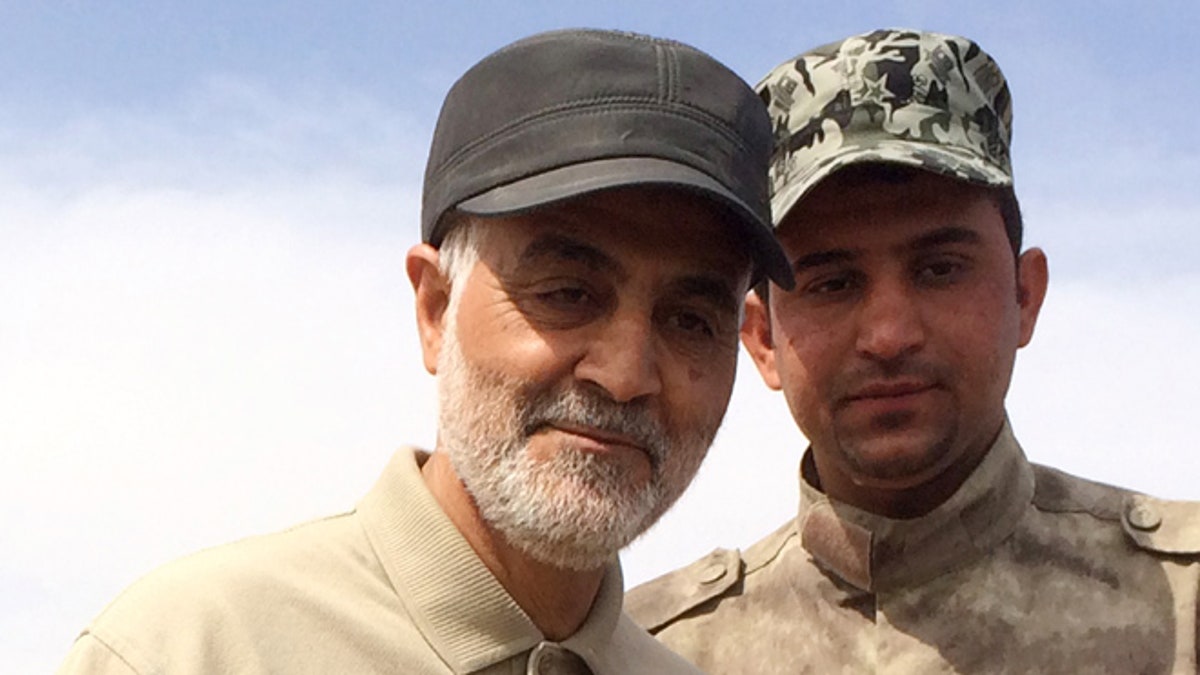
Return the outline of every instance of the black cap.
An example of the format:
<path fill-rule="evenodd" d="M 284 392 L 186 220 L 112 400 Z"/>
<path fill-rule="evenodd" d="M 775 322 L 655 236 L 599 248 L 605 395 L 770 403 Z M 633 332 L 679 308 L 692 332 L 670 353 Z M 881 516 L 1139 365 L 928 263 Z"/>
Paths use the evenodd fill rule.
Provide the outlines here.
<path fill-rule="evenodd" d="M 452 209 L 479 215 L 506 215 L 605 189 L 639 185 L 675 186 L 702 194 L 727 207 L 744 237 L 758 271 L 786 289 L 794 285 L 790 267 L 770 228 L 767 175 L 772 139 L 769 119 L 761 100 L 740 77 L 705 53 L 681 43 L 631 33 L 593 30 L 564 30 L 535 35 L 502 48 L 468 70 L 448 92 L 437 123 L 425 175 L 422 209 L 422 240 L 437 246 L 446 234 L 443 216 Z"/>

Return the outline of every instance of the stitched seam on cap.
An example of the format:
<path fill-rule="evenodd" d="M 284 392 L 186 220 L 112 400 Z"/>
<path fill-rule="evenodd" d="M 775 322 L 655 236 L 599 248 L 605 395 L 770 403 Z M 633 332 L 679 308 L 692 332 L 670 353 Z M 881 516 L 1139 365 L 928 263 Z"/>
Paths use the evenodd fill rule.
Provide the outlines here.
<path fill-rule="evenodd" d="M 665 100 L 667 94 L 666 89 L 670 75 L 665 56 L 666 49 L 664 45 L 659 44 L 655 44 L 656 69 L 657 73 L 657 100 Z"/>
<path fill-rule="evenodd" d="M 678 92 L 678 85 L 680 74 L 680 66 L 677 50 L 668 47 L 667 51 L 668 62 L 667 101 L 675 102 Z"/>
<path fill-rule="evenodd" d="M 747 150 L 746 144 L 740 141 L 740 137 L 721 124 L 713 124 L 710 116 L 686 114 L 695 110 L 682 105 L 677 110 L 661 110 L 661 103 L 656 102 L 651 105 L 624 105 L 619 107 L 609 106 L 601 110 L 590 106 L 581 110 L 565 110 L 528 120 L 522 124 L 507 128 L 505 133 L 492 134 L 480 139 L 469 147 L 469 151 L 481 151 L 493 143 L 502 141 L 513 131 L 521 127 L 530 126 L 559 121 L 565 118 L 607 114 L 615 110 L 632 111 L 649 108 L 655 108 L 661 113 L 698 123 L 734 142 L 735 146 L 744 154 Z M 433 176 L 440 177 L 444 172 L 452 170 L 471 154 L 466 147 L 463 152 L 456 153 L 441 166 Z"/>
<path fill-rule="evenodd" d="M 531 112 L 496 130 L 478 138 L 465 145 L 447 158 L 443 166 L 454 163 L 460 154 L 470 151 L 479 145 L 483 145 L 495 137 L 505 135 L 510 131 L 540 117 L 550 116 L 580 108 L 589 108 L 610 103 L 625 104 L 626 109 L 652 107 L 660 105 L 665 101 L 645 96 L 609 96 L 585 99 L 550 106 Z M 666 101 L 666 103 L 679 110 L 667 110 L 663 112 L 674 113 L 684 109 L 693 113 L 689 117 L 710 123 L 713 128 L 719 130 L 742 149 L 746 147 L 740 134 L 733 131 L 731 126 L 720 116 L 710 113 L 707 109 L 680 101 Z"/>
<path fill-rule="evenodd" d="M 611 97 L 594 99 L 551 107 L 525 116 L 512 123 L 473 141 L 449 156 L 434 172 L 434 176 L 439 176 L 460 163 L 464 158 L 477 150 L 505 137 L 518 128 L 578 115 L 602 114 L 618 110 L 630 111 L 652 109 L 662 113 L 700 123 L 732 141 L 739 150 L 746 151 L 747 147 L 740 134 L 736 133 L 720 118 L 700 108 L 676 101 L 668 102 L 669 108 L 664 110 L 662 102 L 643 97 Z M 603 109 L 597 109 L 603 104 Z"/>

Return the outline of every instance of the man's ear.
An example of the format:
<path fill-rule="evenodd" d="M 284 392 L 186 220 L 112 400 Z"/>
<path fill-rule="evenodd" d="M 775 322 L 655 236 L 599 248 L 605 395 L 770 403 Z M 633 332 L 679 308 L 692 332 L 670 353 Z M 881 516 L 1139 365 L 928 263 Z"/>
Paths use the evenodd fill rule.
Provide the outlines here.
<path fill-rule="evenodd" d="M 766 385 L 773 390 L 780 390 L 781 382 L 776 368 L 775 350 L 767 301 L 752 291 L 747 297 L 745 305 L 745 317 L 741 330 L 741 340 L 747 351 L 755 363 Z"/>
<path fill-rule="evenodd" d="M 445 314 L 449 303 L 450 291 L 449 281 L 442 273 L 439 267 L 439 251 L 428 244 L 422 243 L 411 248 L 406 257 L 406 270 L 414 290 L 417 326 L 422 349 L 424 366 L 429 373 L 436 374 L 445 325 Z"/>
<path fill-rule="evenodd" d="M 1045 253 L 1039 248 L 1030 248 L 1020 255 L 1017 262 L 1017 282 L 1018 302 L 1020 309 L 1020 339 L 1019 346 L 1023 347 L 1031 341 L 1038 316 L 1048 288 L 1048 262 Z"/>

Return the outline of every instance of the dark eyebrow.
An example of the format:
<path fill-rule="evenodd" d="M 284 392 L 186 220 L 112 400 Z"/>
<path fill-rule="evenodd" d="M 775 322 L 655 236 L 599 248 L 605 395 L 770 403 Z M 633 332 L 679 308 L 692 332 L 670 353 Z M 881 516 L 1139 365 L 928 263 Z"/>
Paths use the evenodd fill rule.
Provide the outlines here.
<path fill-rule="evenodd" d="M 852 261 L 856 256 L 855 252 L 849 249 L 832 249 L 830 250 L 820 251 L 802 256 L 795 261 L 792 265 L 794 272 L 798 273 L 811 268 L 833 263 Z"/>
<path fill-rule="evenodd" d="M 536 239 L 523 250 L 519 259 L 521 265 L 530 265 L 552 259 L 581 262 L 596 271 L 614 271 L 619 272 L 623 269 L 616 260 L 601 250 L 593 246 L 560 234 L 546 234 Z"/>
<path fill-rule="evenodd" d="M 942 245 L 959 243 L 970 244 L 977 244 L 982 241 L 980 235 L 974 230 L 958 226 L 946 226 L 916 238 L 907 246 L 913 250 L 918 250 L 938 247 Z"/>
<path fill-rule="evenodd" d="M 685 297 L 697 297 L 723 310 L 732 311 L 737 311 L 739 298 L 732 285 L 722 279 L 714 277 L 697 275 L 684 277 L 675 281 L 670 284 L 671 290 Z"/>
<path fill-rule="evenodd" d="M 522 252 L 519 258 L 520 265 L 532 265 L 552 260 L 561 260 L 581 262 L 594 271 L 611 272 L 623 277 L 625 269 L 616 259 L 596 247 L 561 234 L 549 233 L 534 240 Z M 723 309 L 737 311 L 740 297 L 732 285 L 725 280 L 714 276 L 698 274 L 680 278 L 668 283 L 671 291 L 685 297 L 698 297 Z"/>

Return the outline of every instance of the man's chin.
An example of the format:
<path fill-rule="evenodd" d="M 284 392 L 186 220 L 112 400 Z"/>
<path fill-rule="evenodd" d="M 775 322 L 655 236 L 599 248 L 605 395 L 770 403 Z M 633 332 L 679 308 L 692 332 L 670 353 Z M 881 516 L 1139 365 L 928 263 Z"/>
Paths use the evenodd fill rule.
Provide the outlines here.
<path fill-rule="evenodd" d="M 593 503 L 586 508 L 568 509 L 552 514 L 543 511 L 538 518 L 513 521 L 506 518 L 493 524 L 512 545 L 532 558 L 556 567 L 578 570 L 594 569 L 603 565 L 646 529 L 644 514 L 615 514 L 605 505 Z"/>
<path fill-rule="evenodd" d="M 848 466 L 852 480 L 862 487 L 893 490 L 901 490 L 917 487 L 932 480 L 945 471 L 949 464 L 947 451 L 949 444 L 942 439 L 930 434 L 907 433 L 902 435 L 868 440 L 843 449 L 844 459 Z"/>

